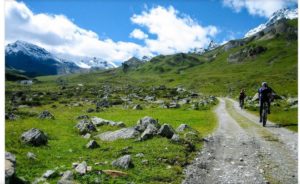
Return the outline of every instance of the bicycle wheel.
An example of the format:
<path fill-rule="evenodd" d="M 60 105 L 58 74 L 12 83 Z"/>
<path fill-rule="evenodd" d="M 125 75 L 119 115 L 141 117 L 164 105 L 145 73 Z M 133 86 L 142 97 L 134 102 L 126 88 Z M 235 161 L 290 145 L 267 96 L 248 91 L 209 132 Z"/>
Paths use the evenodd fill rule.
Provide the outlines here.
<path fill-rule="evenodd" d="M 263 126 L 265 127 L 267 120 L 268 109 L 268 105 L 265 103 L 264 102 L 263 107 L 262 117 L 263 119 Z"/>

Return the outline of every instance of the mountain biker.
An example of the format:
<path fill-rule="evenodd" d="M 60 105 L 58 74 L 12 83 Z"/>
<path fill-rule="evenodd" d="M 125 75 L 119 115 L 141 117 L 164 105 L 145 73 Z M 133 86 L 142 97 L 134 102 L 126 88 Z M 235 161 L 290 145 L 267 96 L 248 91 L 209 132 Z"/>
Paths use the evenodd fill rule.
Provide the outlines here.
<path fill-rule="evenodd" d="M 265 102 L 267 102 L 268 106 L 268 114 L 270 114 L 270 105 L 272 98 L 272 92 L 273 92 L 272 88 L 268 87 L 268 84 L 266 82 L 262 82 L 262 86 L 263 87 L 259 88 L 258 92 L 259 96 L 260 112 L 260 122 L 262 122 L 262 118 L 263 104 Z"/>
<path fill-rule="evenodd" d="M 245 89 L 242 89 L 239 96 L 240 107 L 242 108 L 242 106 L 244 103 L 244 99 L 246 98 Z"/>

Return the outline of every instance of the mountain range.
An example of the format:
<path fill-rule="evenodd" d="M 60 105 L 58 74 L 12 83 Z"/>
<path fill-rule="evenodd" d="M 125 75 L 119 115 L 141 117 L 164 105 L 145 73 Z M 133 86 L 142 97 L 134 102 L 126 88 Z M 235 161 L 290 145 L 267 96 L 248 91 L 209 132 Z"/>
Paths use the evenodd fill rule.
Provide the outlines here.
<path fill-rule="evenodd" d="M 298 8 L 294 9 L 290 9 L 284 8 L 286 9 L 281 9 L 273 13 L 272 15 L 266 23 L 261 24 L 258 26 L 248 31 L 245 35 L 245 37 L 249 37 L 258 33 L 264 29 L 270 26 L 275 23 L 279 20 L 284 19 L 293 19 L 298 18 Z"/>
<path fill-rule="evenodd" d="M 12 74 L 17 71 L 23 75 L 31 77 L 46 75 L 66 74 L 91 71 L 96 70 L 113 68 L 117 67 L 114 63 L 95 57 L 76 57 L 63 54 L 51 53 L 43 48 L 33 44 L 23 41 L 17 41 L 7 45 L 5 51 L 5 65 L 8 72 Z M 206 49 L 195 49 L 188 53 L 193 54 L 201 55 L 205 53 L 221 47 L 226 51 L 237 46 L 243 46 L 250 39 L 269 39 L 272 37 L 276 36 L 275 33 L 286 31 L 289 36 L 295 36 L 294 29 L 285 29 L 290 26 L 283 20 L 294 19 L 298 17 L 297 9 L 291 10 L 285 8 L 274 13 L 266 23 L 262 24 L 246 33 L 245 38 L 247 40 L 233 40 L 223 45 L 219 45 L 212 40 Z M 158 56 L 153 58 L 143 57 L 145 58 L 140 59 L 133 57 L 123 63 L 120 67 L 126 70 L 139 67 L 139 68 L 146 63 L 154 63 L 161 58 L 169 58 L 169 56 Z M 196 60 L 193 55 L 181 54 L 179 53 L 172 56 L 169 63 L 172 63 L 174 59 L 185 61 L 190 65 L 194 65 Z M 207 60 L 211 60 L 213 56 L 212 57 Z"/>

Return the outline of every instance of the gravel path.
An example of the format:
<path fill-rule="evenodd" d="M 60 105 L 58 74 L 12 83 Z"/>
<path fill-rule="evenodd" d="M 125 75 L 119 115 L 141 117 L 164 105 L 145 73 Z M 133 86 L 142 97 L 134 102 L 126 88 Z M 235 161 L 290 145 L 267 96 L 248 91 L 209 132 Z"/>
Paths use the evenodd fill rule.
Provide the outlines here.
<path fill-rule="evenodd" d="M 298 182 L 297 168 L 298 164 L 297 153 L 297 133 L 293 133 L 283 128 L 278 128 L 270 122 L 267 122 L 268 127 L 264 128 L 258 122 L 258 117 L 239 109 L 237 102 L 230 99 L 219 98 L 220 103 L 214 112 L 218 115 L 219 126 L 213 135 L 209 137 L 202 150 L 197 156 L 193 163 L 187 167 L 185 171 L 186 177 L 182 183 L 187 184 L 192 184 L 239 183 L 259 184 L 266 183 L 287 183 L 292 184 Z"/>

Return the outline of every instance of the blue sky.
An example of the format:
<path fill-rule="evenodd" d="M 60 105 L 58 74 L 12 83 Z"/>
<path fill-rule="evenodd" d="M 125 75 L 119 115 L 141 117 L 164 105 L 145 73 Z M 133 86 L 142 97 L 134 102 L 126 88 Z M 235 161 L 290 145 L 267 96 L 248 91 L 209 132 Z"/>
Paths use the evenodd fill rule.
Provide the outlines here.
<path fill-rule="evenodd" d="M 220 33 L 216 35 L 215 42 L 221 42 L 225 39 L 243 37 L 248 30 L 259 25 L 267 20 L 267 17 L 261 17 L 257 15 L 251 15 L 244 9 L 238 13 L 223 5 L 222 1 L 214 0 L 193 0 L 181 1 L 177 0 L 173 1 L 167 0 L 160 1 L 126 0 L 101 0 L 103 1 L 89 0 L 85 1 L 77 0 L 70 1 L 46 0 L 34 1 L 32 0 L 24 1 L 33 12 L 38 13 L 63 14 L 72 20 L 81 27 L 94 31 L 101 37 L 109 37 L 116 41 L 120 40 L 129 41 L 137 41 L 128 37 L 130 33 L 136 26 L 130 22 L 130 17 L 134 14 L 138 14 L 145 10 L 145 5 L 149 8 L 155 7 L 159 5 L 166 7 L 172 6 L 182 14 L 186 14 L 197 21 L 202 25 L 215 25 L 220 29 Z"/>
<path fill-rule="evenodd" d="M 294 7 L 298 4 L 296 0 L 173 0 L 153 0 L 147 1 L 139 0 L 29 0 L 22 1 L 6 1 L 5 11 L 6 29 L 5 43 L 13 42 L 19 39 L 39 45 L 53 52 L 75 57 L 80 56 L 98 57 L 113 62 L 119 63 L 133 56 L 142 57 L 143 55 L 152 56 L 159 54 L 169 54 L 189 51 L 194 48 L 205 48 L 212 39 L 219 44 L 232 39 L 242 38 L 251 29 L 268 20 L 272 13 L 279 9 L 289 7 Z"/>

